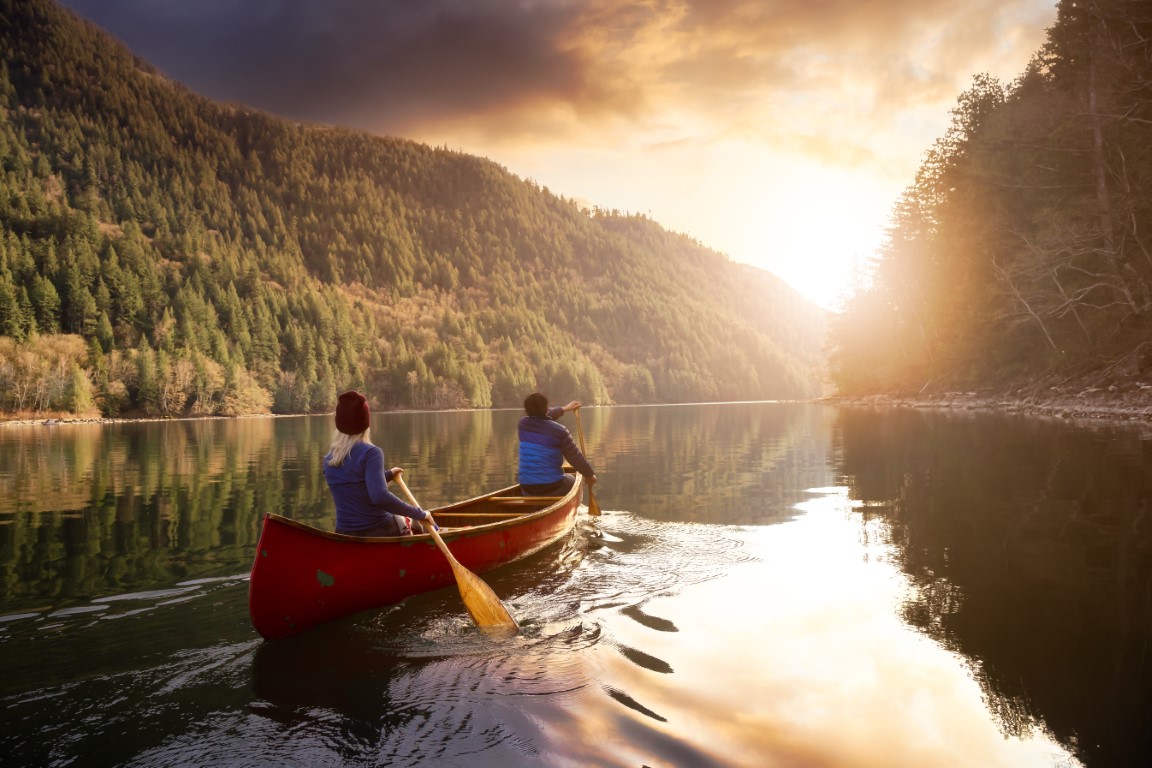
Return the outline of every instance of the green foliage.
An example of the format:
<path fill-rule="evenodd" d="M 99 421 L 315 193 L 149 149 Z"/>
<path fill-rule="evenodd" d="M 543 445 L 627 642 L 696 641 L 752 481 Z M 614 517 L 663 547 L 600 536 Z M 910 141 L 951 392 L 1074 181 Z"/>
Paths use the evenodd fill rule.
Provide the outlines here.
<path fill-rule="evenodd" d="M 342 388 L 365 387 L 378 407 L 440 408 L 518 406 L 533 388 L 591 403 L 804 397 L 817 394 L 823 314 L 767 273 L 743 267 L 642 217 L 585 211 L 484 159 L 401 140 L 302 125 L 203 99 L 166 80 L 106 35 L 47 0 L 0 0 L 0 333 L 26 344 L 33 334 L 73 334 L 88 343 L 75 362 L 91 383 L 93 400 L 107 413 L 166 415 L 328 411 Z"/>

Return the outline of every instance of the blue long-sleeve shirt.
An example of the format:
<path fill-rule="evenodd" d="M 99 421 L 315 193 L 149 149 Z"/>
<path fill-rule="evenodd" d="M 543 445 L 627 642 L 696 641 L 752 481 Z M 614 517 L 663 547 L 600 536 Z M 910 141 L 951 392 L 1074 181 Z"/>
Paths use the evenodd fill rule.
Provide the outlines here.
<path fill-rule="evenodd" d="M 423 521 L 428 515 L 421 508 L 412 506 L 390 492 L 387 485 L 392 478 L 391 470 L 385 469 L 385 460 L 382 448 L 362 441 L 355 444 L 343 462 L 337 467 L 328 466 L 328 455 L 324 460 L 323 473 L 334 498 L 336 509 L 336 528 L 340 531 L 360 531 L 369 529 L 387 522 L 395 514 Z"/>
<path fill-rule="evenodd" d="M 519 447 L 519 483 L 523 485 L 546 485 L 558 482 L 563 478 L 563 459 L 567 460 L 578 472 L 588 478 L 594 475 L 592 467 L 577 446 L 567 428 L 556 421 L 565 411 L 559 406 L 548 409 L 547 418 L 523 416 L 518 423 Z"/>

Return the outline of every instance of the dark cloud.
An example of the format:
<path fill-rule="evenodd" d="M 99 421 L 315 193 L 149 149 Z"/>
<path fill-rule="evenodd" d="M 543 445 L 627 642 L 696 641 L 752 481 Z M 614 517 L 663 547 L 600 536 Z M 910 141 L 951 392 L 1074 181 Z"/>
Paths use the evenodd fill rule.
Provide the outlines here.
<path fill-rule="evenodd" d="M 124 39 L 133 50 L 173 78 L 206 95 L 262 108 L 291 117 L 404 135 L 423 133 L 479 137 L 481 141 L 560 139 L 582 129 L 588 135 L 616 123 L 632 131 L 661 128 L 671 110 L 693 114 L 722 133 L 741 125 L 771 122 L 771 116 L 800 105 L 816 115 L 836 109 L 839 94 L 852 91 L 865 112 L 890 113 L 955 96 L 957 83 L 986 68 L 978 63 L 996 55 L 1009 27 L 1033 23 L 1038 0 L 529 0 L 66 0 L 67 5 Z M 790 123 L 783 119 L 764 133 L 779 139 Z"/>
<path fill-rule="evenodd" d="M 173 78 L 210 97 L 240 102 L 297 118 L 354 125 L 370 129 L 397 132 L 420 122 L 508 107 L 552 94 L 565 99 L 586 89 L 578 53 L 559 49 L 555 40 L 569 22 L 562 4 L 495 0 L 200 0 L 193 2 L 144 0 L 66 0 L 67 6 L 123 39 L 134 51 Z"/>

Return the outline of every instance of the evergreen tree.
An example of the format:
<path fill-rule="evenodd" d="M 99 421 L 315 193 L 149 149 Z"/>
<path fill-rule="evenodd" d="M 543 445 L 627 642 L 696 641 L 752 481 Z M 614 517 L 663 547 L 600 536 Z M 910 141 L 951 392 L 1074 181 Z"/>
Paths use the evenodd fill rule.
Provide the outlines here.
<path fill-rule="evenodd" d="M 36 325 L 36 329 L 43 333 L 56 333 L 59 328 L 58 320 L 61 303 L 57 290 L 50 280 L 38 274 L 33 277 L 31 287 L 28 296 Z"/>
<path fill-rule="evenodd" d="M 824 315 L 767 273 L 746 269 L 638 215 L 585 211 L 484 159 L 397 139 L 294 124 L 265 114 L 211 103 L 158 76 L 120 45 L 49 0 L 4 3 L 0 28 L 0 321 L 0 332 L 26 343 L 31 333 L 75 333 L 107 359 L 106 378 L 75 352 L 105 410 L 135 409 L 152 414 L 235 413 L 250 407 L 295 412 L 331 409 L 338 385 L 379 386 L 386 407 L 479 407 L 520 403 L 524 395 L 554 373 L 585 402 L 704 399 L 725 383 L 734 398 L 764 398 L 798 391 L 794 371 L 818 365 Z"/>

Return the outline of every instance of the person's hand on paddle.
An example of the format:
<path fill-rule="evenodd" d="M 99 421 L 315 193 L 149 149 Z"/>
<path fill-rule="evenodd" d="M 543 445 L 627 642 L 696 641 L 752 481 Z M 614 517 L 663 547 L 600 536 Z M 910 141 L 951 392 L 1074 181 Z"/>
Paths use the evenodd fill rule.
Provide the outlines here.
<path fill-rule="evenodd" d="M 573 411 L 580 408 L 582 404 L 580 401 L 574 400 L 567 404 L 562 407 L 563 411 L 568 412 Z"/>
<path fill-rule="evenodd" d="M 398 479 L 402 474 L 404 470 L 399 467 L 393 467 L 390 471 L 393 480 Z"/>
<path fill-rule="evenodd" d="M 589 486 L 595 485 L 597 481 L 595 474 L 590 476 L 585 476 L 585 480 Z"/>

